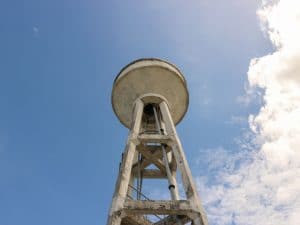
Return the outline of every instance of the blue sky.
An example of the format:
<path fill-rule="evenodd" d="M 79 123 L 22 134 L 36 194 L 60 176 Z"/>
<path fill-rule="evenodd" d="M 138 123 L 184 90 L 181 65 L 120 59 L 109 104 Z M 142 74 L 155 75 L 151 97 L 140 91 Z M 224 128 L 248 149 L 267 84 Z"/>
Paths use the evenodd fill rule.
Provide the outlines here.
<path fill-rule="evenodd" d="M 235 139 L 242 137 L 249 126 L 247 120 L 249 114 L 258 112 L 261 105 L 258 100 L 247 105 L 238 100 L 246 94 L 247 73 L 251 59 L 265 55 L 274 50 L 270 42 L 262 32 L 256 12 L 261 3 L 257 0 L 199 1 L 66 1 L 4 1 L 0 3 L 0 176 L 0 225 L 62 225 L 105 224 L 118 170 L 119 163 L 128 132 L 119 122 L 112 111 L 110 99 L 113 80 L 121 68 L 133 60 L 143 57 L 158 57 L 169 61 L 177 65 L 185 75 L 190 90 L 190 104 L 188 112 L 183 121 L 177 127 L 194 175 L 208 180 L 212 179 L 213 174 L 198 159 L 207 155 L 209 150 L 222 149 L 230 155 L 239 154 L 241 150 Z"/>

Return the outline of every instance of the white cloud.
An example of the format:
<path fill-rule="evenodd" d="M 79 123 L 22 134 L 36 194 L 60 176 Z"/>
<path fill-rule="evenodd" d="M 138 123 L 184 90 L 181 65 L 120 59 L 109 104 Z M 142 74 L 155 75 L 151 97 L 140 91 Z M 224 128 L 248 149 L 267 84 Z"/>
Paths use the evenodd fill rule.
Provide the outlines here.
<path fill-rule="evenodd" d="M 247 118 L 243 116 L 240 116 L 232 115 L 230 119 L 227 121 L 224 122 L 227 124 L 232 124 L 239 125 L 243 125 L 247 124 Z"/>
<path fill-rule="evenodd" d="M 263 99 L 263 105 L 257 115 L 249 115 L 249 122 L 250 128 L 255 134 L 255 142 L 244 147 L 249 149 L 247 157 L 220 154 L 224 165 L 218 167 L 218 172 L 211 173 L 217 178 L 212 181 L 200 177 L 199 182 L 201 194 L 206 197 L 204 201 L 211 224 L 222 225 L 230 224 L 249 225 L 294 225 L 299 224 L 300 218 L 300 40 L 300 0 L 295 0 L 266 1 L 258 12 L 263 29 L 267 34 L 274 46 L 275 52 L 266 56 L 251 60 L 248 73 L 249 88 L 254 92 L 258 88 L 264 90 Z M 211 163 L 218 166 L 221 160 L 216 157 Z M 234 164 L 233 170 L 226 167 L 228 160 L 230 165 Z M 240 144 L 246 144 L 242 140 Z"/>
<path fill-rule="evenodd" d="M 39 34 L 39 28 L 35 26 L 32 28 L 32 29 L 34 37 L 37 37 Z"/>
<path fill-rule="evenodd" d="M 244 87 L 245 94 L 237 97 L 236 100 L 236 102 L 242 105 L 247 106 L 252 102 L 255 101 L 255 100 L 260 102 L 261 100 L 261 92 L 259 90 L 249 87 L 249 84 L 245 84 Z"/>

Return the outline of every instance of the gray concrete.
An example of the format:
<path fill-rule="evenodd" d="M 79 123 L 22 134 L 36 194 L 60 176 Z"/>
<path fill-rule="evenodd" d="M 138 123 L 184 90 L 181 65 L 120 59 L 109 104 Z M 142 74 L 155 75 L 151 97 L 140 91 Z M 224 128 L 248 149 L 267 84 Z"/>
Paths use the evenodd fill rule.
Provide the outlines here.
<path fill-rule="evenodd" d="M 112 93 L 112 104 L 114 111 L 119 119 L 126 127 L 130 128 L 132 116 L 132 110 L 134 101 L 143 94 L 154 93 L 164 96 L 167 100 L 170 108 L 174 123 L 177 124 L 183 117 L 188 107 L 188 92 L 185 80 L 180 71 L 173 65 L 167 62 L 157 59 L 143 59 L 130 64 L 123 68 L 115 80 Z"/>
<path fill-rule="evenodd" d="M 118 118 L 125 126 L 130 128 L 130 132 L 122 161 L 108 218 L 107 225 L 148 225 L 152 224 L 161 225 L 182 225 L 190 222 L 194 225 L 209 225 L 191 174 L 181 143 L 177 134 L 175 126 L 182 118 L 187 110 L 188 102 L 188 93 L 184 77 L 174 65 L 157 59 L 143 59 L 130 64 L 121 71 L 114 83 L 112 98 L 113 108 Z M 151 200 L 142 194 L 142 184 L 144 179 L 167 179 L 169 184 L 170 200 Z M 179 199 L 176 177 L 177 172 L 181 175 L 186 197 L 185 199 Z M 158 221 L 151 221 L 147 215 L 152 215 L 158 218 Z M 167 215 L 163 218 L 156 215 Z M 153 165 L 155 169 L 147 167 Z"/>

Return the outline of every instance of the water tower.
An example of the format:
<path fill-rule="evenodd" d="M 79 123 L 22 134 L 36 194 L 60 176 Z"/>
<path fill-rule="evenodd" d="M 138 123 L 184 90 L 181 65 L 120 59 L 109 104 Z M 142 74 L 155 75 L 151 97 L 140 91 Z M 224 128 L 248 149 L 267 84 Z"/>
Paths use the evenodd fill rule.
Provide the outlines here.
<path fill-rule="evenodd" d="M 175 127 L 182 119 L 187 111 L 189 98 L 186 82 L 181 72 L 173 65 L 163 60 L 150 58 L 134 61 L 122 69 L 114 81 L 112 93 L 112 105 L 115 113 L 122 124 L 130 129 L 129 135 L 122 159 L 108 218 L 107 225 L 181 225 L 185 224 L 200 225 L 207 225 L 207 219 L 199 198 L 183 149 L 176 131 Z M 158 181 L 167 180 L 168 184 L 166 188 L 170 193 L 170 200 L 149 200 L 142 192 L 143 182 L 147 179 L 158 179 Z M 181 181 L 186 197 L 181 199 L 178 192 L 177 175 L 178 171 L 181 175 Z"/>

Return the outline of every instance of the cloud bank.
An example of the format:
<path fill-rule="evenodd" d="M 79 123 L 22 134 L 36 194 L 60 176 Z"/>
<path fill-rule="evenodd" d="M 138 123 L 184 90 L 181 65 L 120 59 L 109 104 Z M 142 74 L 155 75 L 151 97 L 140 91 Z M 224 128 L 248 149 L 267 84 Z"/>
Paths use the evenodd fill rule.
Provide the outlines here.
<path fill-rule="evenodd" d="M 248 78 L 249 86 L 252 92 L 262 90 L 263 104 L 258 114 L 249 116 L 249 124 L 252 134 L 239 144 L 246 150 L 233 157 L 226 150 L 219 148 L 213 150 L 218 157 L 208 157 L 207 168 L 215 178 L 209 181 L 204 178 L 198 178 L 198 184 L 201 194 L 205 193 L 204 203 L 211 225 L 227 225 L 231 224 L 248 225 L 295 225 L 300 223 L 300 86 L 300 0 L 278 0 L 276 1 L 263 1 L 262 7 L 257 12 L 262 28 L 274 46 L 274 53 L 251 60 L 248 72 Z"/>

